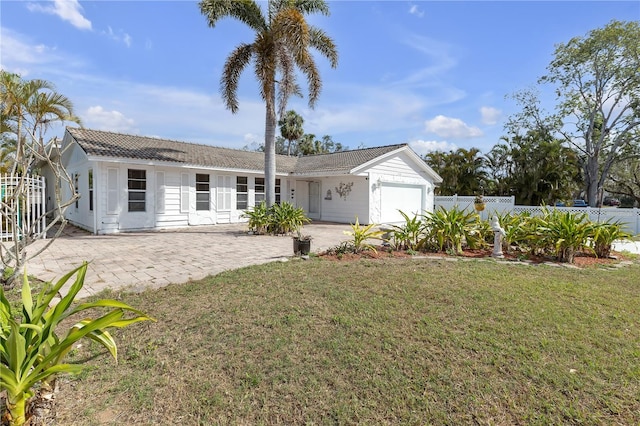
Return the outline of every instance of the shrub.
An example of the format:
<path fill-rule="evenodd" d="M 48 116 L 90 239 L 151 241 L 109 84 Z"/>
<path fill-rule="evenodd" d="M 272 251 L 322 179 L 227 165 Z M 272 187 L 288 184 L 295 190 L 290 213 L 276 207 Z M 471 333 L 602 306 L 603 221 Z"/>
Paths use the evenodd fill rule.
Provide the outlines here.
<path fill-rule="evenodd" d="M 287 202 L 283 202 L 280 204 L 274 204 L 269 210 L 269 222 L 268 229 L 270 234 L 287 234 L 298 231 L 305 223 L 309 223 L 311 221 L 305 214 L 303 209 L 295 207 L 292 203 Z"/>
<path fill-rule="evenodd" d="M 550 211 L 544 207 L 544 216 L 539 219 L 538 235 L 547 246 L 547 248 L 552 250 L 559 261 L 562 262 L 573 263 L 576 252 L 587 247 L 588 239 L 592 235 L 594 224 L 589 221 L 586 213 L 580 213 L 562 212 L 555 210 Z"/>
<path fill-rule="evenodd" d="M 391 242 L 396 249 L 401 250 L 417 250 L 423 233 L 424 225 L 423 221 L 416 214 L 411 218 L 405 213 L 400 210 L 399 211 L 405 220 L 404 225 L 392 225 Z"/>
<path fill-rule="evenodd" d="M 469 241 L 475 241 L 476 237 L 471 231 L 475 230 L 474 224 L 478 215 L 475 213 L 467 213 L 456 206 L 448 211 L 441 207 L 433 213 L 427 213 L 424 217 L 424 225 L 425 233 L 418 246 L 421 250 L 430 247 L 434 247 L 439 251 L 454 252 L 456 255 L 462 253 L 462 243 L 464 240 Z"/>
<path fill-rule="evenodd" d="M 622 230 L 622 225 L 618 222 L 604 222 L 593 225 L 592 231 L 591 242 L 594 251 L 597 257 L 605 258 L 610 256 L 612 244 L 615 240 L 630 238 L 630 235 Z"/>
<path fill-rule="evenodd" d="M 79 290 L 83 287 L 87 267 L 86 263 L 65 275 L 54 286 L 47 282 L 34 300 L 26 273 L 23 280 L 22 295 L 22 319 L 18 322 L 18 313 L 13 310 L 0 286 L 0 390 L 7 391 L 7 407 L 11 418 L 10 425 L 15 426 L 25 424 L 27 402 L 34 393 L 34 388 L 39 384 L 48 383 L 59 373 L 79 373 L 84 366 L 64 363 L 65 357 L 77 341 L 83 338 L 88 338 L 104 346 L 117 362 L 117 345 L 106 329 L 124 327 L 137 322 L 154 319 L 128 305 L 115 300 L 101 300 L 94 302 L 83 303 L 72 308 L 72 304 Z M 96 319 L 85 317 L 70 328 L 63 337 L 58 334 L 57 328 L 62 321 L 72 315 L 94 309 L 108 308 L 108 312 Z M 53 308 L 49 306 L 62 288 L 74 274 L 76 279 L 65 296 Z M 127 311 L 131 312 L 136 316 L 129 318 L 124 318 Z"/>
<path fill-rule="evenodd" d="M 384 232 L 380 230 L 373 229 L 377 224 L 370 224 L 365 226 L 361 226 L 357 216 L 355 224 L 351 224 L 352 231 L 344 231 L 345 234 L 351 236 L 353 239 L 348 243 L 353 247 L 354 253 L 358 253 L 364 250 L 371 250 L 376 252 L 375 246 L 367 242 L 367 240 L 374 239 L 380 239 Z"/>
<path fill-rule="evenodd" d="M 249 210 L 247 210 L 240 216 L 243 218 L 249 218 L 248 225 L 250 230 L 257 234 L 265 234 L 271 221 L 269 210 L 266 205 L 266 202 L 262 202 Z"/>
<path fill-rule="evenodd" d="M 287 234 L 299 231 L 304 224 L 311 221 L 305 214 L 303 208 L 298 208 L 288 202 L 284 202 L 280 204 L 275 204 L 271 207 L 267 209 L 265 201 L 251 209 L 244 212 L 241 217 L 249 219 L 248 224 L 249 229 L 258 234 L 263 234 L 267 233 L 275 235 L 283 234 Z"/>

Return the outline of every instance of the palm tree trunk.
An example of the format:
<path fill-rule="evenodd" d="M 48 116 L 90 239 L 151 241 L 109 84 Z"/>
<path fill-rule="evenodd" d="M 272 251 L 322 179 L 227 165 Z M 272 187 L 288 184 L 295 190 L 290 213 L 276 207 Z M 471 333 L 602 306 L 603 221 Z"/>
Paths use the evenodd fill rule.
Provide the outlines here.
<path fill-rule="evenodd" d="M 277 122 L 276 118 L 275 103 L 275 90 L 273 90 L 272 94 L 266 103 L 265 143 L 265 181 L 266 201 L 267 207 L 271 207 L 275 202 L 276 161 L 275 152 L 275 131 Z"/>

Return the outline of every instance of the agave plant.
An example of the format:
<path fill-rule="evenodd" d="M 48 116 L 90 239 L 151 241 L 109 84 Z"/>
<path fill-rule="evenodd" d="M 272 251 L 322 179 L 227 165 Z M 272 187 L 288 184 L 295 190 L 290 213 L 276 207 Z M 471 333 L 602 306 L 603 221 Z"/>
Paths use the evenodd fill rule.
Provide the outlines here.
<path fill-rule="evenodd" d="M 25 271 L 22 289 L 22 319 L 18 321 L 18 313 L 14 311 L 0 286 L 0 389 L 7 392 L 7 406 L 10 416 L 10 426 L 24 425 L 26 418 L 27 401 L 33 396 L 37 385 L 49 382 L 59 373 L 79 373 L 84 367 L 80 365 L 65 363 L 64 359 L 75 343 L 82 338 L 87 338 L 104 346 L 117 362 L 117 345 L 106 329 L 111 328 L 121 328 L 137 322 L 154 319 L 124 303 L 114 300 L 102 300 L 84 303 L 72 307 L 74 299 L 83 286 L 87 268 L 86 262 L 64 276 L 54 285 L 47 282 L 34 300 L 29 281 Z M 58 333 L 57 328 L 63 320 L 75 314 L 96 308 L 101 309 L 107 308 L 107 312 L 95 319 L 85 317 L 67 330 L 62 338 Z M 77 277 L 67 293 L 55 306 L 49 307 L 61 289 L 74 274 Z M 134 313 L 134 317 L 125 317 L 126 312 Z"/>
<path fill-rule="evenodd" d="M 618 222 L 604 222 L 602 223 L 594 224 L 592 229 L 593 233 L 591 237 L 591 242 L 596 256 L 603 258 L 609 257 L 611 252 L 612 243 L 616 240 L 629 238 L 630 235 L 622 230 L 622 225 Z"/>
<path fill-rule="evenodd" d="M 351 224 L 352 231 L 344 231 L 344 234 L 352 237 L 352 240 L 348 242 L 352 245 L 354 253 L 358 253 L 364 250 L 370 250 L 378 252 L 372 244 L 367 242 L 367 240 L 376 239 L 380 239 L 384 232 L 385 231 L 372 229 L 378 225 L 374 224 L 370 224 L 362 227 L 359 223 L 358 217 L 356 217 L 355 224 Z"/>

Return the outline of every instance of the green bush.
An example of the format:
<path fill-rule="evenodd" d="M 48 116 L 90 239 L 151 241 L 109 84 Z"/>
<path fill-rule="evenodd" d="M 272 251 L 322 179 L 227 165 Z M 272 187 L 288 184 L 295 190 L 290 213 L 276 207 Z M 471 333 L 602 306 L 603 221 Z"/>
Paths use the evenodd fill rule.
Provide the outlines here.
<path fill-rule="evenodd" d="M 396 250 L 410 250 L 417 251 L 420 241 L 423 237 L 424 224 L 419 216 L 415 215 L 411 218 L 405 213 L 400 210 L 399 211 L 405 220 L 404 225 L 392 225 L 391 240 L 390 242 Z"/>
<path fill-rule="evenodd" d="M 592 228 L 591 243 L 594 251 L 597 257 L 605 258 L 610 256 L 612 244 L 615 240 L 630 238 L 630 235 L 622 230 L 622 225 L 618 222 L 604 222 L 602 223 L 594 224 Z"/>
<path fill-rule="evenodd" d="M 251 231 L 257 234 L 263 234 L 267 233 L 268 229 L 271 219 L 269 214 L 269 210 L 266 205 L 266 202 L 262 202 L 251 209 L 244 212 L 241 216 L 243 218 L 249 218 L 248 226 Z"/>
<path fill-rule="evenodd" d="M 543 207 L 543 216 L 538 218 L 538 231 L 536 234 L 546 246 L 547 250 L 552 251 L 560 262 L 573 263 L 575 255 L 578 251 L 588 247 L 587 243 L 593 232 L 594 224 L 588 220 L 588 215 L 585 213 L 571 213 L 570 211 L 562 212 Z"/>
<path fill-rule="evenodd" d="M 266 207 L 266 203 L 263 202 L 251 209 L 244 212 L 241 217 L 249 219 L 248 224 L 250 230 L 258 234 L 264 234 L 266 233 L 274 235 L 288 234 L 299 231 L 304 224 L 311 221 L 305 214 L 303 208 L 298 208 L 288 202 L 284 202 L 280 204 L 275 204 L 269 208 Z"/>
<path fill-rule="evenodd" d="M 418 249 L 425 250 L 431 247 L 435 247 L 439 251 L 451 252 L 457 254 L 461 254 L 463 241 L 472 241 L 475 243 L 479 237 L 477 233 L 477 213 L 467 213 L 456 206 L 448 211 L 441 207 L 433 213 L 427 213 L 424 217 L 424 227 L 425 233 L 418 245 Z"/>

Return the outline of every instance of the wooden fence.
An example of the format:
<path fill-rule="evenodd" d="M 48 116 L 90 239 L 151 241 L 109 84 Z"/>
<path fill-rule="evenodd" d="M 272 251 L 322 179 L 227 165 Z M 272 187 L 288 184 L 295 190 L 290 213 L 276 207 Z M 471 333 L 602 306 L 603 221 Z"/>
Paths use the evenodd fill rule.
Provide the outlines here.
<path fill-rule="evenodd" d="M 37 238 L 46 238 L 45 181 L 44 177 L 36 176 L 21 177 L 21 176 L 0 175 L 0 241 L 13 241 L 14 234 L 21 238 L 26 235 L 31 235 Z M 13 196 L 17 190 L 24 194 L 17 199 Z M 24 192 L 19 188 L 25 188 Z"/>
<path fill-rule="evenodd" d="M 591 221 L 596 223 L 609 221 L 612 222 L 618 222 L 623 225 L 625 231 L 635 235 L 640 234 L 640 209 L 636 208 L 629 208 L 607 207 L 598 208 L 584 207 L 549 207 L 561 211 L 569 211 L 573 213 L 586 213 Z M 500 197 L 484 196 L 485 204 L 485 210 L 479 213 L 483 220 L 489 220 L 494 213 L 498 213 L 503 214 L 507 212 L 511 212 L 515 214 L 527 212 L 533 215 L 538 215 L 542 214 L 542 207 L 536 206 L 523 206 L 515 205 L 515 197 Z M 449 209 L 455 206 L 463 210 L 474 210 L 474 196 L 455 196 L 435 196 L 435 209 L 441 207 L 445 209 Z"/>

